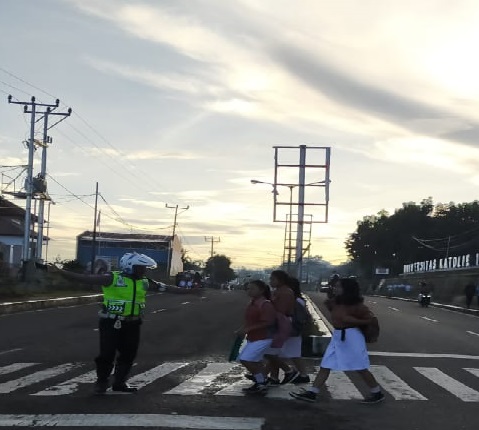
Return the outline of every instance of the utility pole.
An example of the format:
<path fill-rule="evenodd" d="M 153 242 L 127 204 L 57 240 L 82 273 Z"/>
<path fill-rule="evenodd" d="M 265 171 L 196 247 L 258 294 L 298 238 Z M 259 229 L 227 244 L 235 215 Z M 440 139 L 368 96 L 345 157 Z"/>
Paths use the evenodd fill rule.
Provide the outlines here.
<path fill-rule="evenodd" d="M 166 208 L 175 209 L 174 220 L 172 236 L 172 240 L 170 241 L 168 249 L 167 264 L 167 269 L 166 274 L 168 278 L 170 275 L 171 266 L 172 252 L 172 247 L 175 236 L 176 230 L 178 212 L 179 206 L 178 204 L 174 206 L 169 206 L 167 203 L 165 206 Z M 189 205 L 185 206 L 187 207 L 179 208 L 183 210 L 183 212 L 181 212 L 182 213 L 189 209 Z"/>
<path fill-rule="evenodd" d="M 34 196 L 33 181 L 33 163 L 35 147 L 35 124 L 37 121 L 37 115 L 43 115 L 44 123 L 44 140 L 41 146 L 46 150 L 47 142 L 46 131 L 63 120 L 72 113 L 70 108 L 67 113 L 53 112 L 59 105 L 60 101 L 57 99 L 54 104 L 37 103 L 35 97 L 32 97 L 30 102 L 14 101 L 12 96 L 8 95 L 8 104 L 19 104 L 24 106 L 24 113 L 30 113 L 30 138 L 28 142 L 28 152 L 27 177 L 25 183 L 25 196 L 26 200 L 24 233 L 23 256 L 23 264 L 25 264 L 31 257 L 31 212 L 32 200 Z M 49 115 L 60 115 L 64 117 L 49 128 L 47 124 Z M 37 238 L 36 256 L 41 255 L 41 250 L 43 243 L 43 234 Z M 43 180 L 46 174 L 46 151 L 42 156 L 42 166 Z M 43 232 L 44 206 L 41 204 L 41 219 L 42 223 L 39 222 L 39 232 Z M 40 243 L 37 242 L 41 239 Z"/>
<path fill-rule="evenodd" d="M 94 220 L 93 235 L 92 240 L 91 261 L 91 274 L 94 274 L 94 269 L 96 254 L 96 240 L 97 220 L 97 216 L 98 194 L 98 182 L 96 182 L 95 202 L 94 211 Z"/>
<path fill-rule="evenodd" d="M 41 170 L 39 176 L 44 181 L 46 177 L 47 153 L 48 144 L 52 142 L 52 140 L 48 135 L 48 130 L 52 127 L 48 127 L 48 120 L 50 115 L 55 115 L 63 117 L 63 119 L 71 115 L 72 110 L 70 109 L 66 112 L 53 112 L 54 108 L 47 107 L 47 108 L 43 118 L 44 124 L 42 150 L 42 155 Z M 39 201 L 38 220 L 38 233 L 37 238 L 36 259 L 41 261 L 43 250 L 43 237 L 45 212 L 44 203 L 46 199 L 44 195 Z M 57 104 L 60 102 L 57 98 Z M 50 201 L 52 200 L 48 197 Z"/>
<path fill-rule="evenodd" d="M 211 243 L 211 246 L 210 257 L 213 258 L 214 254 L 214 243 L 218 243 L 220 242 L 220 238 L 219 236 L 216 240 L 213 236 L 205 236 L 205 241 Z M 215 281 L 215 271 L 214 262 L 212 259 L 211 263 L 212 264 L 210 276 L 211 276 L 211 281 L 214 285 Z"/>
<path fill-rule="evenodd" d="M 211 244 L 210 258 L 214 256 L 214 243 L 219 243 L 221 240 L 219 236 L 216 240 L 213 236 L 206 236 L 204 237 L 206 242 L 210 242 Z"/>

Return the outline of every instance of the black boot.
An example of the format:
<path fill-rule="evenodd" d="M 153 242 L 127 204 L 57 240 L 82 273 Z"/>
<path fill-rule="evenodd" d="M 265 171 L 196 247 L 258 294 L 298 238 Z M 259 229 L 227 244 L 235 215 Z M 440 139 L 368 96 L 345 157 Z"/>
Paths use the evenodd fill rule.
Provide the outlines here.
<path fill-rule="evenodd" d="M 109 379 L 113 366 L 114 365 L 102 363 L 99 359 L 95 359 L 96 365 L 97 380 L 95 384 L 94 391 L 95 394 L 105 394 L 110 385 Z"/>
<path fill-rule="evenodd" d="M 133 393 L 139 390 L 137 389 L 139 388 L 130 386 L 128 384 L 124 383 L 120 385 L 114 384 L 112 387 L 112 391 L 118 392 L 129 393 Z"/>
<path fill-rule="evenodd" d="M 109 384 L 108 380 L 104 381 L 100 380 L 97 380 L 95 384 L 94 391 L 95 394 L 97 395 L 101 395 L 105 394 L 109 386 Z"/>
<path fill-rule="evenodd" d="M 131 365 L 123 364 L 118 364 L 118 362 L 115 366 L 114 377 L 114 381 L 112 386 L 112 390 L 116 392 L 132 393 L 137 391 L 138 389 L 134 387 L 129 386 L 126 382 L 128 374 L 131 368 Z"/>

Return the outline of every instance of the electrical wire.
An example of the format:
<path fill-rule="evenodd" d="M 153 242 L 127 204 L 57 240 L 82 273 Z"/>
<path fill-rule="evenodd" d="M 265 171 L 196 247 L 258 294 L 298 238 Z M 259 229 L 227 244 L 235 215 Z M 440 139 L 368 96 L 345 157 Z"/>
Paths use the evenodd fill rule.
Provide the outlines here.
<path fill-rule="evenodd" d="M 72 116 L 76 117 L 110 147 L 120 156 L 120 161 L 125 155 L 119 150 L 81 116 L 78 112 L 74 111 Z M 57 99 L 57 97 L 52 94 L 29 82 L 4 68 L 0 67 L 0 71 L 39 91 L 48 96 Z M 102 152 L 106 154 L 104 151 L 89 138 L 75 127 L 67 122 L 68 125 Z M 158 183 L 154 177 L 150 176 L 148 172 L 143 171 L 142 176 L 148 176 L 152 182 L 156 182 L 158 190 L 159 189 L 166 192 L 166 189 Z M 133 164 L 125 164 L 121 163 L 131 172 L 129 173 L 141 180 L 142 178 L 137 175 L 131 168 Z M 30 95 L 26 92 L 22 90 L 5 83 L 5 85 L 15 88 L 24 93 Z M 176 203 L 180 204 L 182 203 L 173 198 L 172 200 Z M 67 107 L 62 101 L 60 105 Z M 118 175 L 119 172 L 114 171 Z"/>

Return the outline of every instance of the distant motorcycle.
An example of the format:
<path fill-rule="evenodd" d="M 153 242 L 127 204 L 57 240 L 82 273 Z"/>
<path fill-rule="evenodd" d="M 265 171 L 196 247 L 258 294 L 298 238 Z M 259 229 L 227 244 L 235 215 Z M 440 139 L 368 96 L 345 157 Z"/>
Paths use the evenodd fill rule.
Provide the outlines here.
<path fill-rule="evenodd" d="M 421 307 L 423 307 L 427 308 L 429 305 L 431 301 L 431 294 L 427 293 L 420 293 L 418 297 L 418 301 Z"/>

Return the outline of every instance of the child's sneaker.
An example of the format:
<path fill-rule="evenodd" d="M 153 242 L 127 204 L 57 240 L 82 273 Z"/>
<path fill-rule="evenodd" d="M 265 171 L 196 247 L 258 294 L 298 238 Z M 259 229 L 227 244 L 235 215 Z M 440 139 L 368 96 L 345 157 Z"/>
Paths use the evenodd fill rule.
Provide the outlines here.
<path fill-rule="evenodd" d="M 316 401 L 316 393 L 306 390 L 302 389 L 301 391 L 297 392 L 289 392 L 290 396 L 298 400 L 306 401 L 307 402 L 311 402 L 311 403 Z"/>
<path fill-rule="evenodd" d="M 299 376 L 293 380 L 293 384 L 297 384 L 310 383 L 310 377 L 308 375 L 302 376 L 301 375 Z"/>
<path fill-rule="evenodd" d="M 275 387 L 280 385 L 280 381 L 278 379 L 274 379 L 270 377 L 269 376 L 266 380 L 266 385 L 269 386 Z"/>
<path fill-rule="evenodd" d="M 384 400 L 385 398 L 384 394 L 381 392 L 377 392 L 379 393 L 373 393 L 369 396 L 364 399 L 361 403 L 368 404 L 373 404 L 378 403 Z"/>
<path fill-rule="evenodd" d="M 242 392 L 246 394 L 264 394 L 266 393 L 268 388 L 266 384 L 266 382 L 262 383 L 254 383 L 252 386 L 248 387 L 242 389 Z"/>
<path fill-rule="evenodd" d="M 300 376 L 300 373 L 298 371 L 292 370 L 293 371 L 286 372 L 282 381 L 281 380 L 281 385 L 288 384 L 286 383 L 294 382 L 294 380 Z"/>

